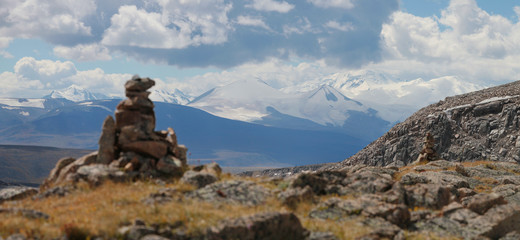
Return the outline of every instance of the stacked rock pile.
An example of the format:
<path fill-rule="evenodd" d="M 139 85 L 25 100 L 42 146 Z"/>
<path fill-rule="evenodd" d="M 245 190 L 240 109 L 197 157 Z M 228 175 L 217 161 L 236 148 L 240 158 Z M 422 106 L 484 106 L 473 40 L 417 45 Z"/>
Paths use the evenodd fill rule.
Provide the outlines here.
<path fill-rule="evenodd" d="M 68 182 L 76 182 L 82 179 L 92 183 L 98 183 L 105 179 L 118 180 L 124 180 L 139 177 L 181 177 L 187 168 L 186 147 L 177 143 L 177 137 L 172 127 L 165 131 L 155 131 L 155 123 L 154 104 L 148 97 L 150 93 L 148 89 L 155 85 L 154 81 L 148 78 L 142 78 L 135 76 L 125 84 L 127 98 L 118 104 L 115 114 L 116 119 L 109 115 L 104 121 L 99 142 L 99 150 L 78 159 L 66 158 L 60 160 L 42 186 L 43 188 L 53 185 L 61 185 Z"/>
<path fill-rule="evenodd" d="M 424 140 L 424 145 L 417 159 L 414 163 L 415 164 L 421 164 L 436 160 L 440 159 L 439 158 L 434 149 L 435 145 L 435 140 L 433 136 L 432 136 L 430 132 L 428 132 L 425 137 Z"/>

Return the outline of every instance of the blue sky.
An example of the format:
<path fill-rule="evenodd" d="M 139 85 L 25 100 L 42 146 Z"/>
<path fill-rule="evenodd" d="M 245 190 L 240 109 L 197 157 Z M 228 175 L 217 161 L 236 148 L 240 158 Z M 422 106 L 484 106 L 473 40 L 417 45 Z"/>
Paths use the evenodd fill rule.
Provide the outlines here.
<path fill-rule="evenodd" d="M 51 0 L 7 0 L 0 2 L 0 82 L 4 87 L 0 91 L 0 97 L 40 97 L 55 89 L 65 88 L 73 84 L 111 95 L 121 94 L 122 83 L 134 73 L 158 79 L 158 87 L 169 89 L 178 88 L 191 95 L 197 95 L 212 87 L 246 78 L 261 78 L 275 87 L 286 88 L 337 73 L 367 69 L 382 72 L 404 81 L 420 78 L 427 80 L 447 76 L 455 76 L 481 85 L 488 86 L 520 79 L 520 25 L 518 21 L 520 13 L 520 2 L 511 0 L 492 1 L 484 0 L 242 0 L 207 0 L 193 1 L 171 0 L 133 0 L 117 1 L 91 0 L 79 1 Z"/>

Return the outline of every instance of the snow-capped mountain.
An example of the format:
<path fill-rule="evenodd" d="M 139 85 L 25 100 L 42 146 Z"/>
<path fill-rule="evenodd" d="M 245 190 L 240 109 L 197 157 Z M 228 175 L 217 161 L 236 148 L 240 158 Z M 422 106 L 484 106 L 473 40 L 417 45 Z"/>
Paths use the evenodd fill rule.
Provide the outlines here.
<path fill-rule="evenodd" d="M 191 98 L 191 97 L 185 94 L 181 91 L 178 89 L 174 89 L 173 92 L 163 89 L 153 89 L 151 94 L 149 98 L 153 101 L 160 102 L 172 103 L 177 104 L 184 105 L 190 102 Z"/>
<path fill-rule="evenodd" d="M 221 117 L 273 126 L 290 127 L 290 121 L 299 123 L 291 127 L 297 128 L 314 129 L 318 125 L 329 127 L 339 128 L 343 131 L 350 133 L 357 137 L 371 138 L 379 136 L 366 135 L 362 133 L 363 128 L 374 128 L 374 126 L 365 126 L 355 125 L 360 129 L 352 129 L 346 123 L 355 118 L 372 119 L 378 119 L 370 122 L 384 123 L 378 129 L 381 133 L 389 127 L 383 120 L 376 116 L 375 111 L 345 96 L 331 86 L 323 85 L 311 91 L 303 93 L 285 93 L 272 87 L 260 80 L 252 79 L 248 80 L 237 81 L 225 86 L 215 88 L 203 94 L 187 105 L 195 107 Z"/>
<path fill-rule="evenodd" d="M 277 110 L 284 112 L 286 105 L 292 103 L 295 98 L 291 95 L 285 94 L 270 86 L 262 80 L 254 79 L 237 81 L 222 87 L 217 87 L 210 90 L 201 95 L 188 104 L 188 106 L 198 108 L 217 116 L 230 119 L 251 122 L 260 119 L 269 114 L 268 107 L 275 105 Z"/>
<path fill-rule="evenodd" d="M 441 100 L 448 96 L 456 95 L 474 91 L 484 88 L 483 86 L 467 81 L 455 76 L 448 76 L 427 80 L 420 78 L 404 81 L 398 79 L 394 79 L 390 76 L 380 72 L 369 70 L 360 70 L 337 73 L 315 80 L 302 83 L 282 90 L 286 92 L 297 92 L 308 91 L 317 87 L 323 84 L 333 87 L 345 95 L 360 102 L 366 106 L 375 109 L 380 117 L 390 122 L 403 121 L 414 112 L 423 107 L 434 102 Z"/>
<path fill-rule="evenodd" d="M 50 94 L 43 97 L 47 99 L 52 98 L 61 98 L 76 102 L 88 100 L 110 99 L 111 98 L 103 94 L 98 93 L 94 93 L 84 88 L 80 87 L 76 85 L 72 85 L 62 90 L 53 90 Z"/>
<path fill-rule="evenodd" d="M 349 116 L 349 112 L 354 111 L 367 113 L 368 109 L 359 102 L 353 100 L 345 96 L 331 86 L 323 85 L 316 89 L 300 95 L 299 100 L 299 112 L 303 117 L 323 125 L 342 126 Z"/>

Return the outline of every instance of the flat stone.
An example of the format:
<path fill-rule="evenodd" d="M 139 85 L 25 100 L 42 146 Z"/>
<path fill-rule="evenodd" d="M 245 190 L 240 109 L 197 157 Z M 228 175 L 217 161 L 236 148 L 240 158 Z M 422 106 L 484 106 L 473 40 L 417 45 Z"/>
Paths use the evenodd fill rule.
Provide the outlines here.
<path fill-rule="evenodd" d="M 462 205 L 467 208 L 479 214 L 483 214 L 489 209 L 496 205 L 502 204 L 506 204 L 506 201 L 505 201 L 503 196 L 494 193 L 488 194 L 483 193 L 479 193 L 479 194 L 462 199 Z"/>
<path fill-rule="evenodd" d="M 184 170 L 182 162 L 178 159 L 172 156 L 166 156 L 158 160 L 156 165 L 156 169 L 160 172 L 166 174 L 179 177 L 183 174 Z"/>
<path fill-rule="evenodd" d="M 166 156 L 167 152 L 168 146 L 166 143 L 158 141 L 135 141 L 137 142 L 132 142 L 122 145 L 121 148 L 124 151 L 129 151 L 147 155 L 156 158 L 156 159 L 160 159 Z"/>
<path fill-rule="evenodd" d="M 131 91 L 142 92 L 147 90 L 153 86 L 155 85 L 155 81 L 149 78 L 140 78 L 140 77 L 136 75 L 137 76 L 133 76 L 131 80 L 129 80 L 125 83 L 125 87 L 126 91 Z"/>
<path fill-rule="evenodd" d="M 175 157 L 176 157 L 181 160 L 184 165 L 188 164 L 187 163 L 187 153 L 188 149 L 185 145 L 179 144 L 175 147 L 174 152 Z"/>
<path fill-rule="evenodd" d="M 126 126 L 133 126 L 140 129 L 145 132 L 150 134 L 154 132 L 155 126 L 155 118 L 153 110 L 146 114 L 139 111 L 125 110 L 116 110 L 115 114 L 116 120 L 116 129 L 120 129 Z"/>
<path fill-rule="evenodd" d="M 154 104 L 153 103 L 150 99 L 138 96 L 134 96 L 124 100 L 120 102 L 116 108 L 116 109 L 120 110 L 124 110 L 137 111 L 143 113 L 148 113 L 154 108 Z"/>

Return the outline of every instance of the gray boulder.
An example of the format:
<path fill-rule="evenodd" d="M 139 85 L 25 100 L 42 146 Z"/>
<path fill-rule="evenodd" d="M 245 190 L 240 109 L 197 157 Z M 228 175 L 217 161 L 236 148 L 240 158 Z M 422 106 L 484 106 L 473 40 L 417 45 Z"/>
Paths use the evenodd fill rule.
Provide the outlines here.
<path fill-rule="evenodd" d="M 467 197 L 463 199 L 462 200 L 462 205 L 467 208 L 477 213 L 482 215 L 483 214 L 489 209 L 495 206 L 496 205 L 502 204 L 506 204 L 507 202 L 505 201 L 503 196 L 494 193 L 488 194 L 480 193 L 475 195 Z"/>
<path fill-rule="evenodd" d="M 509 233 L 520 229 L 520 206 L 511 204 L 506 204 L 504 205 L 498 205 L 488 210 L 485 214 L 470 220 L 468 224 L 468 228 L 471 236 L 483 236 L 488 237 L 494 239 L 498 239 L 502 237 Z"/>
<path fill-rule="evenodd" d="M 5 201 L 10 201 L 23 199 L 34 195 L 38 193 L 38 189 L 30 187 L 18 186 L 9 186 L 11 187 L 1 188 L 0 191 L 0 203 L 1 203 Z"/>
<path fill-rule="evenodd" d="M 212 173 L 206 172 L 199 172 L 193 171 L 189 170 L 191 171 L 186 171 L 180 180 L 182 182 L 196 186 L 197 188 L 201 188 L 205 186 L 213 183 L 217 181 L 218 181 L 218 179 L 216 175 Z"/>
<path fill-rule="evenodd" d="M 186 193 L 185 196 L 211 202 L 226 202 L 243 204 L 248 205 L 255 205 L 262 204 L 266 199 L 271 194 L 269 190 L 250 181 L 246 181 L 230 180 L 231 181 L 217 182 L 191 192 Z"/>
<path fill-rule="evenodd" d="M 210 240 L 233 239 L 238 239 L 251 240 L 255 239 L 276 240 L 299 240 L 307 238 L 309 236 L 309 232 L 304 228 L 302 226 L 298 218 L 292 213 L 285 213 L 269 212 L 233 219 L 223 220 L 218 226 L 208 229 L 206 237 Z"/>

